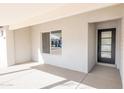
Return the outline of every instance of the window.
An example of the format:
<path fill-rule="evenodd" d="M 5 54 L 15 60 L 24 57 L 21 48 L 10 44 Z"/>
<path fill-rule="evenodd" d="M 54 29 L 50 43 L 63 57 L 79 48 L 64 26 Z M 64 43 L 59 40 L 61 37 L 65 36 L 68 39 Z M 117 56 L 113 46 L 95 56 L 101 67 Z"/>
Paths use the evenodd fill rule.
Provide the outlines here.
<path fill-rule="evenodd" d="M 61 30 L 56 30 L 58 31 L 54 31 L 43 33 L 42 34 L 42 49 L 43 51 L 41 52 L 46 53 L 57 55 L 61 55 L 62 47 L 62 34 Z"/>
<path fill-rule="evenodd" d="M 50 53 L 50 42 L 49 44 L 50 40 L 50 33 L 48 32 L 46 33 L 42 33 L 42 49 L 43 53 Z"/>

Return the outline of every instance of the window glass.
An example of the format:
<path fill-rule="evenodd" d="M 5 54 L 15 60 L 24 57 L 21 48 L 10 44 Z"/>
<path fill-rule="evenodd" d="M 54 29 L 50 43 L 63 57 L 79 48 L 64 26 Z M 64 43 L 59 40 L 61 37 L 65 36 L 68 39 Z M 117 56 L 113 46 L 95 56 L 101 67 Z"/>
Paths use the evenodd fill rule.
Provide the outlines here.
<path fill-rule="evenodd" d="M 57 55 L 61 54 L 62 42 L 62 35 L 61 30 L 57 31 L 52 31 L 51 34 L 51 54 L 57 54 Z"/>

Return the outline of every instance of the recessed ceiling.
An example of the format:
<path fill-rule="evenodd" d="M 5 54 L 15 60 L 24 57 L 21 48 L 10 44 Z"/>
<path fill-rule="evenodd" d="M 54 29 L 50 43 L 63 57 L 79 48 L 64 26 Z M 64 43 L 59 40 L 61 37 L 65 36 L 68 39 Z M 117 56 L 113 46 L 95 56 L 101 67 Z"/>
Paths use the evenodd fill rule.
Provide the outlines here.
<path fill-rule="evenodd" d="M 90 11 L 101 8 L 113 5 L 116 5 L 114 4 L 108 4 L 106 3 L 102 4 L 96 3 L 98 4 L 87 3 L 73 4 L 69 3 L 71 4 L 0 4 L 0 24 L 1 26 L 8 25 L 9 25 L 11 29 L 16 29 L 18 28 L 32 25 L 37 24 L 40 22 L 44 22 L 50 20 L 62 17 L 72 15 L 77 13 L 81 13 L 85 12 Z M 39 18 L 41 19 L 36 19 Z M 35 18 L 35 22 L 34 20 Z"/>

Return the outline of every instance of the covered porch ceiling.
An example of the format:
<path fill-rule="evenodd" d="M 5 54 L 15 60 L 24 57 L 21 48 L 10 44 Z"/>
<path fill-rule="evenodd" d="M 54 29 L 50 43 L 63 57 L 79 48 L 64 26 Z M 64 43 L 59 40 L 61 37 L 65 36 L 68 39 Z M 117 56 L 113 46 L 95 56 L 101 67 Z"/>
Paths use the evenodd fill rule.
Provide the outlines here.
<path fill-rule="evenodd" d="M 114 5 L 116 5 L 117 4 L 103 3 L 104 4 L 98 3 L 76 3 L 70 4 L 72 3 L 68 4 L 42 4 L 44 3 L 40 4 L 33 4 L 29 3 L 31 4 L 0 4 L 0 26 L 9 25 L 9 29 L 12 30 L 27 26 L 29 26 L 45 22 L 61 18 L 77 14 L 81 13 L 85 13 L 86 12 L 91 11 L 102 8 Z"/>

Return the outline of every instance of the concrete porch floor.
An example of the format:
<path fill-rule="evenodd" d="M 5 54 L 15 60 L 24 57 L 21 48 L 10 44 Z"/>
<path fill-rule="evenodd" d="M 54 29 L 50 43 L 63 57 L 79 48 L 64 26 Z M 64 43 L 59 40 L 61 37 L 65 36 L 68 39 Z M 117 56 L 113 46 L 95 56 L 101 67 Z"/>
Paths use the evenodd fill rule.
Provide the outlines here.
<path fill-rule="evenodd" d="M 80 72 L 66 69 L 50 65 L 44 64 L 46 65 L 42 65 L 36 62 L 30 62 L 32 63 L 21 64 L 12 66 L 6 69 L 0 69 L 0 88 L 2 89 L 6 88 L 7 89 L 11 88 L 24 89 L 32 89 L 30 88 L 37 89 L 100 89 L 117 89 L 122 88 L 120 76 L 119 72 L 117 69 L 110 67 L 103 66 L 97 65 L 94 68 L 91 72 L 87 74 Z"/>

